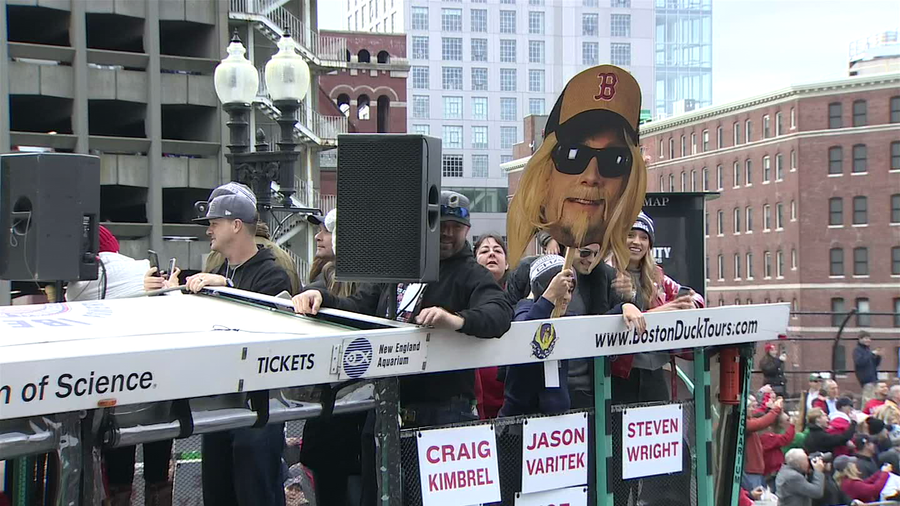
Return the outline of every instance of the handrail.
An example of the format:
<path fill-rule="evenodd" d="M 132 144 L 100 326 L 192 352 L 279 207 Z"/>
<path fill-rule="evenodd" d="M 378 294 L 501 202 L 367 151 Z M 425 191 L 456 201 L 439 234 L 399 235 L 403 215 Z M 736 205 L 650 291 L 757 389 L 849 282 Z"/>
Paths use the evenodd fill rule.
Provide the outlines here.
<path fill-rule="evenodd" d="M 347 55 L 347 42 L 344 37 L 330 36 L 323 36 L 314 30 L 310 29 L 298 18 L 288 10 L 282 7 L 283 3 L 278 0 L 231 0 L 231 12 L 253 15 L 267 20 L 272 26 L 268 27 L 278 35 L 285 29 L 289 30 L 291 37 L 300 48 L 304 49 L 321 61 L 345 62 Z M 316 65 L 322 63 L 315 60 Z"/>

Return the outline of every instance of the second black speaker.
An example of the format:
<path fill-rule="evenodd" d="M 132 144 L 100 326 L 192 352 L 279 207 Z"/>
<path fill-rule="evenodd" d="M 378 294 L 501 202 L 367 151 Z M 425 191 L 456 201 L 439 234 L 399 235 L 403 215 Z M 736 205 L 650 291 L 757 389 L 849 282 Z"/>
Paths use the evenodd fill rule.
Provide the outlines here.
<path fill-rule="evenodd" d="M 438 281 L 440 216 L 441 139 L 415 134 L 348 134 L 339 136 L 338 145 L 337 196 L 338 222 L 336 237 L 336 274 L 339 279 L 372 282 L 431 282 Z"/>

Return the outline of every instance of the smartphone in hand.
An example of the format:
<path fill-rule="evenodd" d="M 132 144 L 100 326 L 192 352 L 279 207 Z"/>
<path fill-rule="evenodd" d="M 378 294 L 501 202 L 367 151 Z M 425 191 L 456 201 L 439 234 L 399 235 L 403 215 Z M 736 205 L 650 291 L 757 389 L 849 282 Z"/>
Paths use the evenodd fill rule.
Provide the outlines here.
<path fill-rule="evenodd" d="M 155 267 L 157 271 L 152 275 L 155 277 L 162 277 L 162 273 L 160 269 L 159 262 L 159 258 L 157 253 L 153 250 L 148 250 L 148 257 L 150 264 L 151 269 Z"/>

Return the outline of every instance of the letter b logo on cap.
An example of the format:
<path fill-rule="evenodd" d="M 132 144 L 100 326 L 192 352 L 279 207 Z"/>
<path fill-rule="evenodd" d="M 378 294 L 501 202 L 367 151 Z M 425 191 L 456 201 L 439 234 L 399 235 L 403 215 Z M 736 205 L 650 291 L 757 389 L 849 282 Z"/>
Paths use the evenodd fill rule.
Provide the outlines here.
<path fill-rule="evenodd" d="M 614 98 L 616 91 L 615 87 L 618 81 L 618 76 L 614 73 L 598 73 L 599 83 L 599 93 L 593 97 L 596 100 L 602 100 L 609 101 Z"/>

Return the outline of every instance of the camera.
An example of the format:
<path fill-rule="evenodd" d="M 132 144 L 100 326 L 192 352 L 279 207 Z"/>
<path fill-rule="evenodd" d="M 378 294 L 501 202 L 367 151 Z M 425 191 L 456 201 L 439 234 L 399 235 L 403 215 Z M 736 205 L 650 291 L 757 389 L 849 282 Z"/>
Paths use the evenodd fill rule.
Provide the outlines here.
<path fill-rule="evenodd" d="M 823 462 L 831 462 L 833 458 L 833 454 L 829 452 L 814 452 L 809 454 L 809 458 L 810 462 L 820 458 Z"/>

